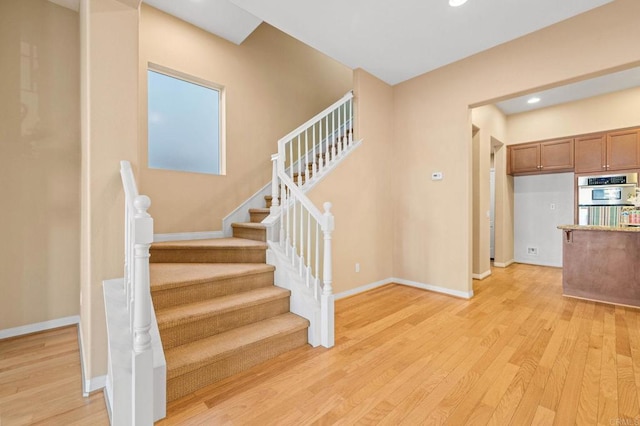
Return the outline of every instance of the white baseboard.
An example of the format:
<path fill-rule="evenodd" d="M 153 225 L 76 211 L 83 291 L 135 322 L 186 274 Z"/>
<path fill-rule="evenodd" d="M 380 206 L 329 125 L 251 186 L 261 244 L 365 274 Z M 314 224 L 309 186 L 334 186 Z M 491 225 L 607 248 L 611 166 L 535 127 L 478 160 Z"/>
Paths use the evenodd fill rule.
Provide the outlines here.
<path fill-rule="evenodd" d="M 101 390 L 106 386 L 106 382 L 107 376 L 103 375 L 99 376 L 93 378 L 85 379 L 83 383 L 83 396 L 88 397 L 90 393 Z"/>
<path fill-rule="evenodd" d="M 558 268 L 562 268 L 562 264 L 556 264 L 548 262 L 538 262 L 530 260 L 515 260 L 514 262 L 516 263 L 533 265 L 538 266 L 553 267 Z"/>
<path fill-rule="evenodd" d="M 494 260 L 494 266 L 502 268 L 505 268 L 514 263 L 515 262 L 513 259 L 503 263 L 501 262 L 495 262 Z"/>
<path fill-rule="evenodd" d="M 154 242 L 180 241 L 189 240 L 209 239 L 224 238 L 224 231 L 210 231 L 208 232 L 196 232 L 174 233 L 158 234 L 154 234 Z"/>
<path fill-rule="evenodd" d="M 460 298 L 469 299 L 473 296 L 473 291 L 465 292 L 457 290 L 454 290 L 438 286 L 426 284 L 399 278 L 394 278 L 392 277 L 372 283 L 364 285 L 342 292 L 335 294 L 334 296 L 336 300 L 348 297 L 380 287 L 391 283 L 395 283 L 449 295 Z"/>
<path fill-rule="evenodd" d="M 472 278 L 478 280 L 482 280 L 486 278 L 491 275 L 491 270 L 488 270 L 480 274 L 472 274 Z"/>
<path fill-rule="evenodd" d="M 79 314 L 72 316 L 22 326 L 1 330 L 0 331 L 0 339 L 2 339 L 24 335 L 48 330 L 66 326 L 79 324 L 80 320 Z"/>
<path fill-rule="evenodd" d="M 444 287 L 407 280 L 399 278 L 391 278 L 392 282 L 400 284 L 414 287 L 435 292 L 449 295 L 460 298 L 469 299 L 473 297 L 473 289 L 467 292 L 456 290 L 449 289 Z"/>
<path fill-rule="evenodd" d="M 342 292 L 338 293 L 334 295 L 335 300 L 336 300 L 348 297 L 364 292 L 392 283 L 392 279 L 387 279 L 372 283 L 361 286 Z"/>
<path fill-rule="evenodd" d="M 78 342 L 79 346 L 81 370 L 82 382 L 82 389 L 84 398 L 89 397 L 90 393 L 97 391 L 105 387 L 106 383 L 107 376 L 105 375 L 87 379 L 84 358 L 84 346 L 82 337 L 81 322 L 78 325 Z"/>

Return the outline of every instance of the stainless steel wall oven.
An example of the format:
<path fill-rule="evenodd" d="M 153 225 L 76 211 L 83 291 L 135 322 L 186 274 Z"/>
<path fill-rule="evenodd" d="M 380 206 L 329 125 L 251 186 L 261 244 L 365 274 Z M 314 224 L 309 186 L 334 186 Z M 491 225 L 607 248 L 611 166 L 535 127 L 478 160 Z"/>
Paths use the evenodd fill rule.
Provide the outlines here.
<path fill-rule="evenodd" d="M 604 225 L 617 226 L 618 220 L 619 208 L 623 206 L 632 205 L 626 200 L 631 196 L 635 194 L 635 190 L 638 184 L 638 173 L 627 173 L 625 174 L 595 176 L 583 176 L 578 178 L 578 223 L 581 225 L 596 225 L 600 224 Z"/>

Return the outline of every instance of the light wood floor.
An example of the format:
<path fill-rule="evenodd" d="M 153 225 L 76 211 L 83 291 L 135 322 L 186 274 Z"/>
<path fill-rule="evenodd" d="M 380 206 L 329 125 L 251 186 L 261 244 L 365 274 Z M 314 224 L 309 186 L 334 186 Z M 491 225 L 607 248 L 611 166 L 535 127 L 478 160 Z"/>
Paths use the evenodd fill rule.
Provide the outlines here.
<path fill-rule="evenodd" d="M 102 392 L 93 393 L 88 399 L 82 396 L 82 380 L 76 327 L 72 326 L 12 339 L 0 340 L 0 426 L 29 425 L 108 425 L 109 423 Z"/>
<path fill-rule="evenodd" d="M 394 284 L 336 302 L 336 345 L 332 350 L 306 347 L 277 358 L 170 404 L 162 425 L 184 424 L 203 425 L 223 424 L 256 425 L 351 424 L 552 425 L 640 425 L 639 393 L 640 383 L 640 311 L 561 297 L 561 269 L 516 265 L 505 269 L 493 268 L 493 276 L 475 284 L 476 297 L 468 301 Z M 26 347 L 6 349 L 18 343 L 0 342 L 0 425 L 25 424 L 31 420 L 52 424 L 99 424 L 105 417 L 96 420 L 68 415 L 63 423 L 56 423 L 54 398 L 65 398 L 55 380 L 72 381 L 79 396 L 79 375 L 69 364 L 66 373 L 53 371 L 55 377 L 46 383 L 33 383 L 31 392 L 11 376 L 11 353 L 25 355 Z M 101 395 L 68 412 L 105 413 Z M 77 366 L 77 346 L 74 332 L 65 345 L 76 352 L 69 356 Z M 27 409 L 31 394 L 39 395 L 42 401 Z M 12 422 L 7 413 L 21 414 L 28 420 Z M 26 359 L 13 362 L 20 366 L 30 362 Z M 46 364 L 53 355 L 39 357 Z"/>

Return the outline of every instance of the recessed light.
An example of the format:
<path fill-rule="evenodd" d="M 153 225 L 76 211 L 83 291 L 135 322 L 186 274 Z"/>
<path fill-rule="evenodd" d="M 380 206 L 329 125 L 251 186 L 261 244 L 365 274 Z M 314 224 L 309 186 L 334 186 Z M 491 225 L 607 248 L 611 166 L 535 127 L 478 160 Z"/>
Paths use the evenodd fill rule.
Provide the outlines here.
<path fill-rule="evenodd" d="M 529 104 L 534 104 L 540 102 L 541 99 L 538 97 L 533 97 L 527 100 L 528 105 Z"/>
<path fill-rule="evenodd" d="M 468 0 L 449 0 L 449 5 L 453 7 L 457 7 L 463 5 Z"/>

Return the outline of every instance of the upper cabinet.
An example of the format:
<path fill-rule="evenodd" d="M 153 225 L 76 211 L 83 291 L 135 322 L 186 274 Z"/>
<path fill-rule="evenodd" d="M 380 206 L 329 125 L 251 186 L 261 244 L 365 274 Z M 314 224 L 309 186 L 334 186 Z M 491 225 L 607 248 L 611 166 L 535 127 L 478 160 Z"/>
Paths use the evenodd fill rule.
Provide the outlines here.
<path fill-rule="evenodd" d="M 523 173 L 534 173 L 539 171 L 540 163 L 540 143 L 532 143 L 530 144 L 523 144 L 511 146 L 508 147 L 509 161 L 509 169 L 512 174 Z"/>
<path fill-rule="evenodd" d="M 607 170 L 620 170 L 636 168 L 640 167 L 640 129 L 637 128 L 624 131 L 609 132 L 607 135 Z"/>
<path fill-rule="evenodd" d="M 636 128 L 620 131 L 610 132 L 601 134 L 584 136 L 576 138 L 575 143 L 575 152 L 576 162 L 575 169 L 576 173 L 583 173 L 609 171 L 632 169 L 640 167 L 640 130 Z"/>
<path fill-rule="evenodd" d="M 508 146 L 508 165 L 509 173 L 514 175 L 521 174 L 549 173 L 556 172 L 572 171 L 574 168 L 574 139 L 561 139 L 556 140 L 541 142 L 521 144 Z"/>
<path fill-rule="evenodd" d="M 509 145 L 507 152 L 507 174 L 518 175 L 574 171 L 579 174 L 638 169 L 640 169 L 640 127 L 633 128 L 579 136 L 565 139 Z"/>
<path fill-rule="evenodd" d="M 598 134 L 594 135 L 575 137 L 575 161 L 576 165 L 575 170 L 576 173 L 585 173 L 602 171 L 606 170 L 606 134 Z"/>
<path fill-rule="evenodd" d="M 560 139 L 562 140 L 549 141 L 540 143 L 541 148 L 540 155 L 541 158 L 540 163 L 541 165 L 540 170 L 543 172 L 554 172 L 573 171 L 574 167 L 574 139 Z"/>

